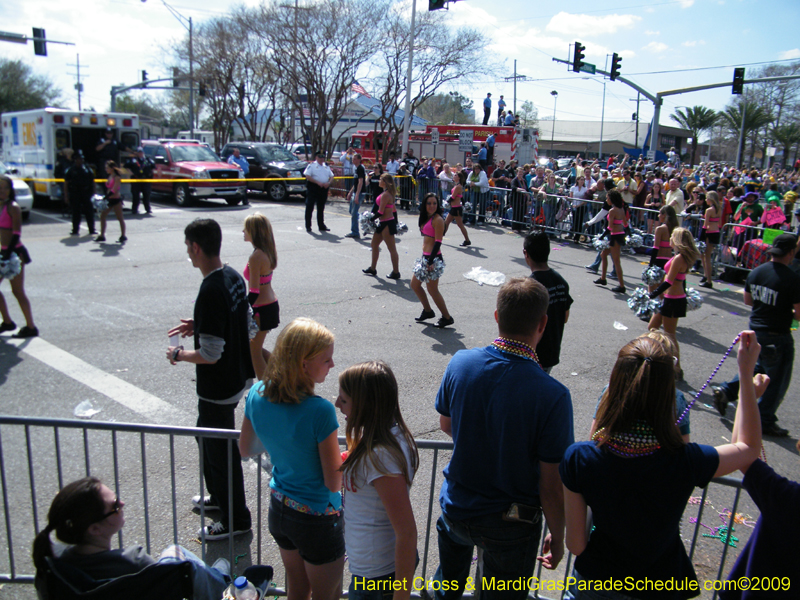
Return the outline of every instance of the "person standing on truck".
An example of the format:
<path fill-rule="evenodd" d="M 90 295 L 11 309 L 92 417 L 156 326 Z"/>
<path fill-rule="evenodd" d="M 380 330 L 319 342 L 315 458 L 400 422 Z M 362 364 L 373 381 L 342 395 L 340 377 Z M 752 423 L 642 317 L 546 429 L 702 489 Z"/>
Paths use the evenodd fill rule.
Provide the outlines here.
<path fill-rule="evenodd" d="M 487 95 L 483 102 L 484 110 L 484 115 L 482 124 L 487 127 L 490 118 L 492 102 L 491 101 L 491 93 L 487 93 Z"/>
<path fill-rule="evenodd" d="M 95 175 L 101 177 L 106 173 L 105 166 L 108 161 L 118 162 L 119 147 L 117 142 L 114 138 L 114 131 L 108 126 L 104 132 L 104 136 L 99 142 L 95 149 L 97 154 Z"/>
<path fill-rule="evenodd" d="M 498 125 L 502 126 L 502 121 L 500 121 L 501 116 L 505 110 L 507 104 L 504 99 L 504 95 L 500 95 L 500 99 L 499 99 L 497 104 L 498 106 Z"/>
<path fill-rule="evenodd" d="M 137 147 L 136 156 L 132 157 L 126 162 L 125 167 L 132 172 L 132 179 L 146 181 L 136 181 L 131 184 L 132 204 L 131 211 L 134 215 L 138 214 L 138 209 L 140 197 L 144 206 L 146 214 L 152 214 L 150 203 L 150 199 L 152 184 L 148 180 L 152 179 L 155 166 L 154 161 L 145 155 L 143 147 Z"/>
<path fill-rule="evenodd" d="M 94 176 L 90 168 L 86 166 L 83 152 L 79 149 L 75 154 L 73 165 L 67 169 L 64 175 L 64 196 L 66 205 L 71 208 L 72 216 L 72 228 L 71 235 L 80 235 L 81 214 L 85 215 L 87 226 L 91 234 L 96 235 L 94 216 L 94 208 L 90 202 L 95 189 L 94 184 Z"/>

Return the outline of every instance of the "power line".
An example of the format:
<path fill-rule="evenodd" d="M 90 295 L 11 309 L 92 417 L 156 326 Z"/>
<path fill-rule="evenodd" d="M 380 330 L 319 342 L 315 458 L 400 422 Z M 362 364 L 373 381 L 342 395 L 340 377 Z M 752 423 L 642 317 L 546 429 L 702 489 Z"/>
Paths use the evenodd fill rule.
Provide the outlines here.
<path fill-rule="evenodd" d="M 707 70 L 721 69 L 746 66 L 766 65 L 787 62 L 798 62 L 798 59 L 783 59 L 781 60 L 756 62 L 752 63 L 736 64 L 707 67 L 701 67 L 685 69 L 675 69 L 663 71 L 632 73 L 631 76 L 640 75 L 646 75 L 663 74 L 681 72 L 687 72 Z"/>

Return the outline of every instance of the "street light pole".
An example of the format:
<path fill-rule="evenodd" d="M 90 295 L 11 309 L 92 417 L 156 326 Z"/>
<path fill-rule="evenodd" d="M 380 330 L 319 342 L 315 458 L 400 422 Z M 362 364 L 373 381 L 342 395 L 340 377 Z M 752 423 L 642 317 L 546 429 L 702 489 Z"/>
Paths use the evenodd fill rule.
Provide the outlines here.
<path fill-rule="evenodd" d="M 554 111 L 552 124 L 551 141 L 551 159 L 554 155 L 554 132 L 556 120 L 556 109 L 558 93 L 555 89 L 549 93 L 554 97 Z"/>
<path fill-rule="evenodd" d="M 411 125 L 411 90 L 412 80 L 413 54 L 415 39 L 415 28 L 416 0 L 413 0 L 412 7 L 411 25 L 409 51 L 409 59 L 407 73 L 405 106 L 404 115 L 403 138 L 401 152 L 406 151 L 408 147 L 409 134 Z"/>

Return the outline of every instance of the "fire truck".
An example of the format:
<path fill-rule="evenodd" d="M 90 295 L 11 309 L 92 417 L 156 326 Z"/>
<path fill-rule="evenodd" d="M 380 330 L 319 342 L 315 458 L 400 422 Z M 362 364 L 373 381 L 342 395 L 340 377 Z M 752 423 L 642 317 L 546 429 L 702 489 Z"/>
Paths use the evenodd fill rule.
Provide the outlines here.
<path fill-rule="evenodd" d="M 452 164 L 459 162 L 464 163 L 467 156 L 473 156 L 477 154 L 481 143 L 485 141 L 490 133 L 495 134 L 495 148 L 494 155 L 496 160 L 503 159 L 509 162 L 513 153 L 520 164 L 530 163 L 538 158 L 538 130 L 529 128 L 516 130 L 512 127 L 497 127 L 474 125 L 428 125 L 425 132 L 410 132 L 408 146 L 413 150 L 416 157 L 433 157 Z M 351 136 L 350 145 L 360 153 L 365 161 L 374 162 L 377 154 L 382 153 L 386 132 L 359 131 Z M 459 151 L 459 139 L 462 131 L 471 131 L 473 140 L 472 152 Z M 438 144 L 432 144 L 432 131 L 438 132 Z M 516 137 L 516 149 L 513 145 Z"/>
<path fill-rule="evenodd" d="M 61 200 L 61 187 L 52 181 L 58 152 L 66 147 L 83 151 L 88 165 L 93 165 L 97 159 L 96 147 L 107 127 L 112 130 L 121 151 L 129 153 L 134 152 L 140 141 L 139 120 L 136 114 L 67 110 L 56 108 L 44 108 L 24 111 L 3 113 L 2 117 L 3 151 L 4 162 L 9 166 L 17 169 L 20 176 L 34 180 L 34 194 L 47 196 L 54 200 Z M 106 178 L 102 172 L 98 177 Z"/>

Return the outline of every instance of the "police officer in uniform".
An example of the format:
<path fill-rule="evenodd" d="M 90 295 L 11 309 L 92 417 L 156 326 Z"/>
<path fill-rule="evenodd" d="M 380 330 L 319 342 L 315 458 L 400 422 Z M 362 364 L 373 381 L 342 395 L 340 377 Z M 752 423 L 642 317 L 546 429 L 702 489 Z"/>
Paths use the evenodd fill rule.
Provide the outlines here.
<path fill-rule="evenodd" d="M 104 177 L 106 172 L 105 165 L 108 160 L 118 163 L 119 146 L 117 142 L 114 138 L 114 131 L 108 126 L 104 132 L 104 136 L 99 142 L 95 149 L 97 156 L 97 169 L 96 171 L 99 176 Z"/>
<path fill-rule="evenodd" d="M 91 203 L 91 199 L 95 191 L 94 176 L 91 169 L 85 165 L 85 158 L 82 150 L 77 150 L 74 155 L 74 164 L 68 168 L 64 175 L 65 183 L 65 201 L 72 211 L 72 230 L 71 235 L 80 235 L 81 214 L 85 215 L 87 224 L 91 234 L 96 234 L 94 218 L 94 208 Z"/>
<path fill-rule="evenodd" d="M 152 179 L 155 166 L 154 161 L 145 155 L 143 147 L 137 147 L 136 155 L 130 158 L 126 161 L 125 166 L 131 173 L 131 178 L 137 180 L 148 180 Z M 150 203 L 151 187 L 151 183 L 147 181 L 135 181 L 131 183 L 132 204 L 131 209 L 133 215 L 138 214 L 138 210 L 140 197 L 144 206 L 146 214 L 152 214 Z"/>

